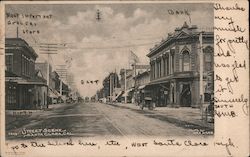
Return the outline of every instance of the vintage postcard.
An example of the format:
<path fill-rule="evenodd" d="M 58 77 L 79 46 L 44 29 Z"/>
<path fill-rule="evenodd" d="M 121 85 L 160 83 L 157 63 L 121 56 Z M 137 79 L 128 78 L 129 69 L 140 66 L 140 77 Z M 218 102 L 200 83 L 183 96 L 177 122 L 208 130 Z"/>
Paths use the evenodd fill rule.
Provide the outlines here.
<path fill-rule="evenodd" d="M 12 2 L 6 1 L 1 3 L 0 10 L 0 36 L 1 82 L 0 86 L 1 110 L 1 156 L 32 156 L 131 156 L 249 156 L 249 35 L 248 14 L 249 10 L 247 1 L 131 1 L 82 1 L 68 2 L 64 1 Z"/>

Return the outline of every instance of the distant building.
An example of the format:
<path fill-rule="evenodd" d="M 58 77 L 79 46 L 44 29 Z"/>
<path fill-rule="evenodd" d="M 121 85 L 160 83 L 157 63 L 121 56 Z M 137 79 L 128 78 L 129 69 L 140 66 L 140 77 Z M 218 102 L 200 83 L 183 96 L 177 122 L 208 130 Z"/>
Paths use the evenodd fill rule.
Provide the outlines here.
<path fill-rule="evenodd" d="M 134 80 L 133 76 L 134 72 L 133 69 L 121 69 L 120 72 L 121 79 L 120 77 L 121 87 L 122 95 L 122 99 L 121 101 L 125 102 L 125 97 L 127 97 L 127 102 L 132 102 L 132 98 L 133 94 L 135 81 Z M 125 78 L 126 76 L 126 79 Z M 126 84 L 125 82 L 126 81 Z"/>
<path fill-rule="evenodd" d="M 148 68 L 148 70 L 138 74 L 135 77 L 135 99 L 136 103 L 138 103 L 142 102 L 145 97 L 150 96 L 150 92 L 148 84 L 149 84 L 150 80 L 150 71 Z"/>
<path fill-rule="evenodd" d="M 139 63 L 136 62 L 131 65 L 132 67 L 132 69 L 121 69 L 120 72 L 121 80 L 120 78 L 121 86 L 121 90 L 123 93 L 122 98 L 123 96 L 123 101 L 127 96 L 127 102 L 130 103 L 134 103 L 136 98 L 137 86 L 136 88 L 137 80 L 137 75 L 141 75 L 140 74 L 150 70 L 150 65 Z M 126 89 L 125 86 L 125 79 L 126 81 Z M 125 76 L 125 72 L 126 70 L 126 74 Z M 125 78 L 126 75 L 126 80 Z"/>
<path fill-rule="evenodd" d="M 6 109 L 37 109 L 42 108 L 47 106 L 47 87 L 46 82 L 40 72 L 35 70 L 35 61 L 38 56 L 32 47 L 30 47 L 26 41 L 20 38 L 5 38 L 5 62 L 6 66 L 5 73 L 5 84 L 6 84 L 5 88 L 6 98 Z"/>
<path fill-rule="evenodd" d="M 68 97 L 70 92 L 71 91 L 69 87 L 66 83 L 62 82 L 62 95 Z"/>
<path fill-rule="evenodd" d="M 103 92 L 102 96 L 103 96 L 107 99 L 111 101 L 116 101 L 114 100 L 118 97 L 116 97 L 119 92 L 117 94 L 117 88 L 120 88 L 121 87 L 118 75 L 116 72 L 113 72 L 109 74 L 103 81 Z"/>
<path fill-rule="evenodd" d="M 152 48 L 147 56 L 150 58 L 150 67 L 151 71 L 150 78 L 151 78 L 150 83 L 152 94 L 153 99 L 158 106 L 187 107 L 199 107 L 200 103 L 200 95 L 199 86 L 200 81 L 199 77 L 200 65 L 200 48 L 201 48 L 199 39 L 201 32 L 198 32 L 196 26 L 189 26 L 185 23 L 181 28 L 176 28 L 174 33 L 168 35 L 167 39 L 162 41 L 161 43 Z M 211 93 L 213 90 L 213 83 L 212 79 L 213 73 L 213 56 L 214 50 L 213 46 L 214 42 L 214 36 L 213 32 L 202 32 L 202 39 L 203 63 L 204 75 L 203 79 L 204 83 L 204 90 L 205 100 L 207 103 L 210 99 Z"/>
<path fill-rule="evenodd" d="M 53 71 L 50 76 L 51 76 L 51 87 L 55 90 L 57 90 L 54 92 L 60 93 L 60 81 L 61 81 L 57 72 L 55 71 Z"/>
<path fill-rule="evenodd" d="M 60 85 L 60 80 L 58 80 L 59 78 L 58 74 L 56 72 L 52 72 L 52 67 L 49 63 L 49 66 L 48 66 L 48 62 L 44 61 L 46 62 L 43 62 L 35 63 L 35 69 L 41 71 L 41 72 L 46 80 L 47 86 L 48 84 L 48 103 L 50 104 L 57 103 L 59 96 L 60 96 L 58 91 L 57 91 Z M 48 67 L 49 67 L 49 75 L 48 72 Z M 49 81 L 47 81 L 48 77 L 49 79 Z"/>
<path fill-rule="evenodd" d="M 149 64 L 135 63 L 133 65 L 132 63 L 133 74 L 134 78 L 137 74 L 138 75 L 146 71 L 150 70 L 150 65 Z"/>
<path fill-rule="evenodd" d="M 134 73 L 132 72 L 133 70 L 132 69 L 128 69 L 124 70 L 126 69 L 121 69 L 120 72 L 120 80 L 121 90 L 124 91 L 125 91 L 125 76 L 127 76 L 128 76 L 128 74 Z M 126 71 L 126 75 L 125 75 L 125 71 Z"/>

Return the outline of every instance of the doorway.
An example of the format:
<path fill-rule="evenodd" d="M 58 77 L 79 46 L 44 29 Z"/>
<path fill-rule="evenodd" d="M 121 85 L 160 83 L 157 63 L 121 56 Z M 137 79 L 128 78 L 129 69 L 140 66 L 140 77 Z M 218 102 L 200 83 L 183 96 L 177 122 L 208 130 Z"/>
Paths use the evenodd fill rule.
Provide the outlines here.
<path fill-rule="evenodd" d="M 180 103 L 182 104 L 179 104 L 183 107 L 191 107 L 191 95 L 190 84 L 183 84 L 183 86 L 180 97 Z"/>

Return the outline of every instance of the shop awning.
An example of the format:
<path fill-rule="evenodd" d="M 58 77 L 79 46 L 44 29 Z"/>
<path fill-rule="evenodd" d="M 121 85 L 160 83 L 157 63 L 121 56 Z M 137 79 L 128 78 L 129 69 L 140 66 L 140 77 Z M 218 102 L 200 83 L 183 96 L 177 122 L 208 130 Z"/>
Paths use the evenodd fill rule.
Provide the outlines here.
<path fill-rule="evenodd" d="M 52 98 L 58 98 L 58 96 L 51 90 L 53 89 L 49 89 L 49 93 L 48 96 Z"/>
<path fill-rule="evenodd" d="M 115 100 L 120 96 L 122 95 L 122 91 L 121 90 L 115 98 Z"/>
<path fill-rule="evenodd" d="M 142 85 L 138 87 L 138 89 L 142 89 L 145 88 L 146 85 Z"/>
<path fill-rule="evenodd" d="M 128 93 L 134 90 L 133 89 L 132 87 L 131 89 L 130 89 L 126 91 L 125 92 L 123 95 L 124 96 L 128 96 Z"/>
<path fill-rule="evenodd" d="M 169 79 L 165 80 L 167 79 L 163 80 L 156 80 L 152 81 L 148 84 L 149 86 L 162 84 L 165 83 L 169 83 L 171 81 Z"/>
<path fill-rule="evenodd" d="M 46 83 L 38 79 L 31 79 L 27 80 L 20 77 L 6 77 L 5 80 L 7 82 L 14 82 L 18 84 L 29 85 L 40 85 L 47 86 Z"/>
<path fill-rule="evenodd" d="M 60 93 L 58 91 L 54 90 L 53 89 L 53 93 L 58 97 L 60 96 Z"/>

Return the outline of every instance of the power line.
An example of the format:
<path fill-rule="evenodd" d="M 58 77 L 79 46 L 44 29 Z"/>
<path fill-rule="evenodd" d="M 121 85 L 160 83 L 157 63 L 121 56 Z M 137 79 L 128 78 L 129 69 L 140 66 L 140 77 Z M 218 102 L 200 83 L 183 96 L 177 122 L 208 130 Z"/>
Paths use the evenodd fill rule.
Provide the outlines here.
<path fill-rule="evenodd" d="M 96 49 L 119 49 L 123 48 L 136 47 L 144 46 L 149 45 L 156 44 L 160 42 L 155 42 L 153 43 L 147 43 L 135 44 L 120 46 L 114 46 L 100 47 L 66 47 L 66 49 L 89 49 L 87 50 Z"/>

